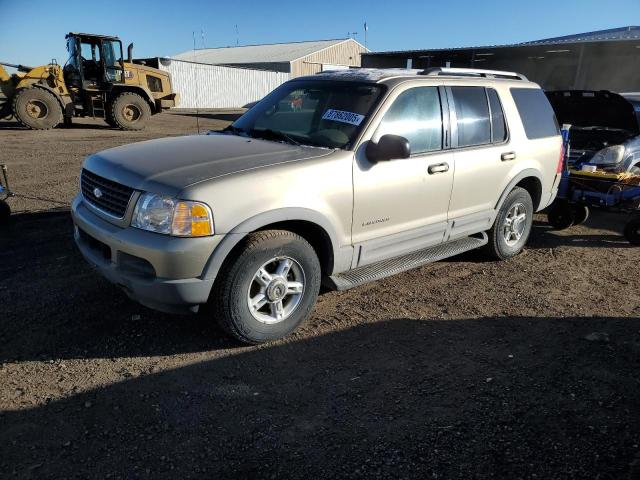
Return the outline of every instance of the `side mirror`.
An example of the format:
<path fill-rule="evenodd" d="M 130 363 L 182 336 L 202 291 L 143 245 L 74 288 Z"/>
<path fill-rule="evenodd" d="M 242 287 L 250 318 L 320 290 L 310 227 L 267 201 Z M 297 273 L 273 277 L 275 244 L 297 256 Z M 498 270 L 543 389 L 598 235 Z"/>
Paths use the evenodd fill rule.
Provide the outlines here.
<path fill-rule="evenodd" d="M 404 159 L 409 158 L 411 153 L 409 141 L 404 137 L 390 134 L 386 134 L 381 137 L 377 143 L 371 141 L 367 144 L 366 151 L 367 158 L 372 162 L 385 161 L 396 159 Z"/>

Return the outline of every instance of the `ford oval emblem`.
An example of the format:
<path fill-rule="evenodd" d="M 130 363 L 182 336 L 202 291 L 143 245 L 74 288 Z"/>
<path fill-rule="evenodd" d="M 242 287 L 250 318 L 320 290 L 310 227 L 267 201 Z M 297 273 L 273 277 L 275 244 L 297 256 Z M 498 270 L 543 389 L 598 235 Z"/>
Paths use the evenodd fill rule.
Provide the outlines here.
<path fill-rule="evenodd" d="M 99 197 L 100 199 L 103 195 L 102 191 L 99 188 L 95 187 L 93 191 L 94 196 L 99 199 Z"/>

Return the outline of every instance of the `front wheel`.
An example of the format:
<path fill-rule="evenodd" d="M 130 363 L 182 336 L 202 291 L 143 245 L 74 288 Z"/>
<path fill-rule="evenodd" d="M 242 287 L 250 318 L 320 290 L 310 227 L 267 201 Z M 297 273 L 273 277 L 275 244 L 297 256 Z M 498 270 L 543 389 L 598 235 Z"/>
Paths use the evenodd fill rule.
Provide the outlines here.
<path fill-rule="evenodd" d="M 211 300 L 211 306 L 222 329 L 243 343 L 256 344 L 279 339 L 290 333 L 309 316 L 318 296 L 320 285 L 320 264 L 315 251 L 305 239 L 289 231 L 271 230 L 258 232 L 249 235 L 237 255 L 228 260 L 219 274 Z"/>
<path fill-rule="evenodd" d="M 488 233 L 489 239 L 486 249 L 487 253 L 495 259 L 504 260 L 513 257 L 521 252 L 528 240 L 532 226 L 534 209 L 530 194 L 524 189 L 516 186 L 507 196 L 499 211 L 493 226 Z"/>
<path fill-rule="evenodd" d="M 547 213 L 547 219 L 549 224 L 556 230 L 564 230 L 574 225 L 576 212 L 566 200 L 556 200 L 549 209 Z"/>
<path fill-rule="evenodd" d="M 20 124 L 31 129 L 38 130 L 45 130 L 55 128 L 63 119 L 62 108 L 54 95 L 45 89 L 36 87 L 31 87 L 20 89 L 13 99 L 13 111 L 14 115 Z"/>
<path fill-rule="evenodd" d="M 627 223 L 625 227 L 624 234 L 626 238 L 631 244 L 636 246 L 640 245 L 640 218 L 636 218 Z"/>

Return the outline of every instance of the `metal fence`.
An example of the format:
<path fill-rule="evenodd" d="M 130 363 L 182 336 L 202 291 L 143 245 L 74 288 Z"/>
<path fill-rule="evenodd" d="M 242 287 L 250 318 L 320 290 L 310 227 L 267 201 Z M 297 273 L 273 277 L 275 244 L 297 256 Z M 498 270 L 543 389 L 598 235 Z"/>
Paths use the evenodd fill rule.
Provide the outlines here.
<path fill-rule="evenodd" d="M 258 100 L 289 79 L 288 73 L 211 65 L 177 60 L 172 60 L 167 66 L 160 62 L 159 68 L 170 73 L 174 91 L 180 94 L 180 101 L 177 108 L 238 108 Z"/>

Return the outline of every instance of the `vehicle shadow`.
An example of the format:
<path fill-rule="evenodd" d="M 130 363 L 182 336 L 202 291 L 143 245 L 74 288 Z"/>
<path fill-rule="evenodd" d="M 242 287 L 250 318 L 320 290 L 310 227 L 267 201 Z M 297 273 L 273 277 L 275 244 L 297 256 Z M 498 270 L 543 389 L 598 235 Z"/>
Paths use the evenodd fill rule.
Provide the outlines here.
<path fill-rule="evenodd" d="M 35 213 L 14 214 L 8 224 L 0 227 L 0 356 L 0 362 L 13 362 L 31 360 L 48 360 L 133 357 L 232 349 L 239 345 L 218 331 L 215 320 L 204 315 L 180 316 L 160 313 L 144 307 L 131 300 L 118 288 L 93 271 L 83 259 L 74 244 L 72 222 L 67 208 Z M 529 248 L 582 247 L 588 246 L 628 248 L 623 237 L 608 238 L 597 236 L 589 240 L 556 235 L 545 225 L 536 224 Z M 453 258 L 452 262 L 481 263 L 491 261 L 481 251 L 472 251 Z"/>
<path fill-rule="evenodd" d="M 0 227 L 0 362 L 73 358 L 107 358 L 133 356 L 164 355 L 232 348 L 238 345 L 218 332 L 214 319 L 198 316 L 180 316 L 164 314 L 148 309 L 129 299 L 121 290 L 104 279 L 85 262 L 74 243 L 72 221 L 68 210 L 55 209 L 50 211 L 12 215 L 9 223 Z"/>
<path fill-rule="evenodd" d="M 120 130 L 106 124 L 90 123 L 79 123 L 75 120 L 70 126 L 66 126 L 61 123 L 54 128 L 56 129 L 75 130 L 84 130 L 88 129 L 93 130 Z M 16 121 L 0 121 L 0 130 L 34 131 L 26 127 L 25 127 Z"/>
<path fill-rule="evenodd" d="M 640 321 L 636 318 L 586 318 L 502 317 L 443 321 L 400 319 L 366 324 L 324 335 L 276 344 L 123 381 L 29 408 L 4 412 L 0 417 L 1 473 L 3 478 L 265 478 L 567 478 L 636 479 L 640 471 L 631 469 L 640 444 L 639 385 L 636 374 L 640 366 Z M 585 339 L 593 332 L 606 332 L 607 336 L 593 342 Z M 87 366 L 87 375 L 100 375 Z"/>
<path fill-rule="evenodd" d="M 18 122 L 17 121 L 5 120 L 0 120 L 0 130 L 28 130 Z"/>
<path fill-rule="evenodd" d="M 531 237 L 527 248 L 555 248 L 563 246 L 598 248 L 634 248 L 623 235 L 624 226 L 629 219 L 629 215 L 603 211 L 592 211 L 588 220 L 582 225 L 559 231 L 555 229 L 548 224 L 544 215 L 540 215 L 534 222 Z"/>

